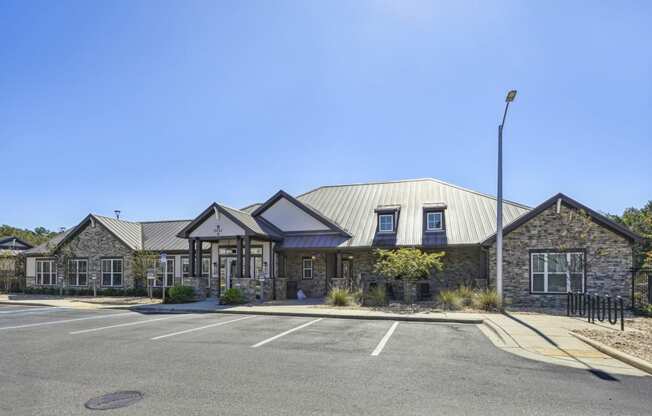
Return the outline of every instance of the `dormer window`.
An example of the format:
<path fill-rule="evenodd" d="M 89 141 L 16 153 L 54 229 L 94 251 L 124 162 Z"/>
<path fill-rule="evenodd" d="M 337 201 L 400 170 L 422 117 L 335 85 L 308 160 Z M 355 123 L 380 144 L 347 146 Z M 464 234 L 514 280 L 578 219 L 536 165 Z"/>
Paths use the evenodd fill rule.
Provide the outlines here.
<path fill-rule="evenodd" d="M 425 203 L 423 206 L 423 229 L 424 233 L 435 233 L 444 231 L 446 227 L 445 215 L 445 211 L 447 207 L 445 203 Z"/>
<path fill-rule="evenodd" d="M 439 211 L 426 212 L 426 231 L 441 231 L 443 228 L 443 212 Z"/>
<path fill-rule="evenodd" d="M 378 231 L 382 233 L 389 233 L 394 232 L 394 214 L 378 214 Z"/>

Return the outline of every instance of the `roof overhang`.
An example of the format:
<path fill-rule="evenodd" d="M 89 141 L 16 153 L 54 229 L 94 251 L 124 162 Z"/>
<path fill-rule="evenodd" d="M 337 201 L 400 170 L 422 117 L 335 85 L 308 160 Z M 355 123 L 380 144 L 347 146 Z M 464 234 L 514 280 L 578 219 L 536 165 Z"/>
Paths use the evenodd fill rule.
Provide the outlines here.
<path fill-rule="evenodd" d="M 556 204 L 562 204 L 586 212 L 589 217 L 598 224 L 620 235 L 633 242 L 639 243 L 645 240 L 640 236 L 622 225 L 617 223 L 610 219 L 562 193 L 558 193 L 528 212 L 519 217 L 503 228 L 503 235 L 506 235 L 532 219 L 550 207 Z M 481 243 L 484 247 L 492 244 L 496 238 L 495 232 Z"/>

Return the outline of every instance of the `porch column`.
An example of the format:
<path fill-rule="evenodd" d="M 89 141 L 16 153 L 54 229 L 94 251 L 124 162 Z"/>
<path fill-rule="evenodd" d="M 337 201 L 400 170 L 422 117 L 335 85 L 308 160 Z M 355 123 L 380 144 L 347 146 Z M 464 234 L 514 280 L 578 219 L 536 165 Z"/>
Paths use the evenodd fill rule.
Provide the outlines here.
<path fill-rule="evenodd" d="M 195 266 L 195 241 L 194 239 L 190 239 L 188 240 L 189 244 L 189 277 L 193 277 L 194 276 Z"/>
<path fill-rule="evenodd" d="M 245 264 L 244 271 L 245 269 L 244 277 L 247 278 L 251 278 L 251 237 L 247 235 L 244 239 L 245 245 Z"/>
<path fill-rule="evenodd" d="M 342 253 L 338 251 L 336 254 L 336 277 L 338 278 L 342 278 Z"/>
<path fill-rule="evenodd" d="M 196 275 L 197 277 L 201 277 L 202 273 L 202 241 L 198 239 L 196 241 L 196 250 L 195 248 L 196 257 L 195 261 L 196 265 L 196 271 L 197 269 Z"/>
<path fill-rule="evenodd" d="M 236 278 L 241 278 L 242 276 L 242 237 L 237 235 L 236 240 Z"/>

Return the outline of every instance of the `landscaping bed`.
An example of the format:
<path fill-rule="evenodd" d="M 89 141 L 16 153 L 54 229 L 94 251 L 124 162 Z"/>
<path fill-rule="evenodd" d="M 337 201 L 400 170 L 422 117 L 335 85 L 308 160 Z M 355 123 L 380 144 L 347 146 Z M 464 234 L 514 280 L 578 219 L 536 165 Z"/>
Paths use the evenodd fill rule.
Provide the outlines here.
<path fill-rule="evenodd" d="M 576 330 L 575 332 L 623 352 L 652 363 L 652 318 L 639 317 L 641 318 L 625 319 L 625 331 L 601 328 L 580 330 Z"/>

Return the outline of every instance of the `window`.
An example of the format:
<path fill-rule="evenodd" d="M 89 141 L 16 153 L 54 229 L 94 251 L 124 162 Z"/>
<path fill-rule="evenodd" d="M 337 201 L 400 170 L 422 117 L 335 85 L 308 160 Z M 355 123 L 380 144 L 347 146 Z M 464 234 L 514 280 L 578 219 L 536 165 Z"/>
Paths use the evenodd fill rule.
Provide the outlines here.
<path fill-rule="evenodd" d="M 68 276 L 68 284 L 71 286 L 86 286 L 88 281 L 88 260 L 84 259 L 72 259 L 69 261 Z"/>
<path fill-rule="evenodd" d="M 379 223 L 379 227 L 378 228 L 379 232 L 394 232 L 394 214 L 379 214 L 378 219 Z"/>
<path fill-rule="evenodd" d="M 36 269 L 37 285 L 56 285 L 56 264 L 54 260 L 40 260 L 36 259 Z"/>
<path fill-rule="evenodd" d="M 157 278 L 154 282 L 154 286 L 160 287 L 162 283 L 164 272 L 166 276 L 165 283 L 165 287 L 170 287 L 174 285 L 174 280 L 175 258 L 173 257 L 166 257 L 167 271 L 164 264 L 159 261 L 157 269 Z"/>
<path fill-rule="evenodd" d="M 351 260 L 350 260 L 347 259 L 342 261 L 342 277 L 345 278 L 350 278 L 351 276 Z"/>
<path fill-rule="evenodd" d="M 211 268 L 211 259 L 210 255 L 202 255 L 202 277 L 209 277 Z M 190 257 L 186 256 L 181 257 L 182 273 L 183 278 L 186 278 L 190 276 L 190 271 L 189 258 Z"/>
<path fill-rule="evenodd" d="M 584 254 L 580 252 L 554 253 L 553 252 L 531 253 L 531 291 L 534 293 L 565 293 L 569 291 L 578 292 L 584 292 Z"/>
<path fill-rule="evenodd" d="M 123 268 L 123 263 L 122 259 L 102 259 L 102 286 L 115 287 L 122 286 Z"/>
<path fill-rule="evenodd" d="M 426 231 L 439 231 L 443 229 L 443 213 L 435 211 L 436 212 L 426 212 Z"/>
<path fill-rule="evenodd" d="M 313 262 L 312 258 L 303 258 L 302 264 L 303 268 L 303 274 L 302 272 L 303 279 L 312 279 L 313 277 Z"/>

